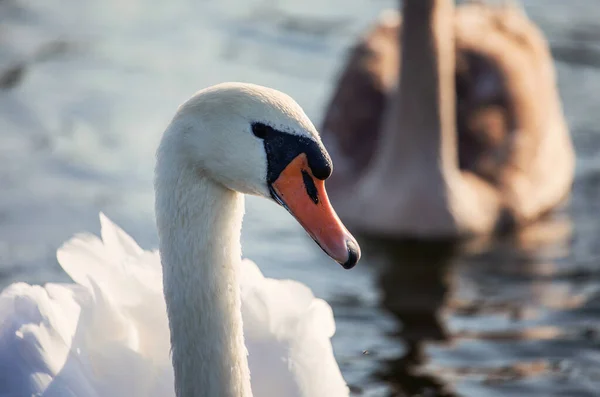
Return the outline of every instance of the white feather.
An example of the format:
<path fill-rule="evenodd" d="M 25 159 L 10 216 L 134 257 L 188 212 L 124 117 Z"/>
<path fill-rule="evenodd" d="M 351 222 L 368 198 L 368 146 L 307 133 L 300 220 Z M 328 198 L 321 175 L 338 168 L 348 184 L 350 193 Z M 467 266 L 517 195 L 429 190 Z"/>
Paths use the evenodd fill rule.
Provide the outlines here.
<path fill-rule="evenodd" d="M 43 287 L 20 284 L 11 285 L 0 296 L 0 397 L 14 396 L 141 397 L 174 396 L 173 375 L 169 354 L 169 331 L 162 288 L 161 268 L 158 253 L 141 250 L 131 237 L 101 214 L 102 240 L 92 235 L 78 235 L 58 249 L 59 264 L 78 284 L 48 284 Z M 255 396 L 332 396 L 347 395 L 348 391 L 333 355 L 330 339 L 335 330 L 331 307 L 323 300 L 315 298 L 308 287 L 295 281 L 265 278 L 254 262 L 245 259 L 241 264 L 240 275 L 244 332 L 249 355 L 252 389 Z"/>

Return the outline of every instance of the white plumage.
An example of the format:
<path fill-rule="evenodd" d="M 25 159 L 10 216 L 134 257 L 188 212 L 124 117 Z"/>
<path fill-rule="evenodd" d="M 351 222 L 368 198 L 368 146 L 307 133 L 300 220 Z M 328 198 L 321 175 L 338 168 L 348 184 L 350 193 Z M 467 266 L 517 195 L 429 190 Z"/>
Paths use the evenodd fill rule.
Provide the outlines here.
<path fill-rule="evenodd" d="M 316 156 L 327 155 L 311 122 L 291 97 L 274 90 L 250 84 L 228 83 L 202 90 L 181 106 L 164 134 L 158 151 L 155 176 L 156 210 L 160 252 L 143 251 L 132 238 L 101 214 L 101 239 L 88 233 L 75 236 L 57 251 L 58 262 L 75 283 L 33 286 L 20 283 L 9 286 L 0 296 L 0 397 L 168 397 L 226 397 L 273 396 L 324 397 L 347 396 L 349 392 L 333 355 L 330 339 L 336 330 L 331 309 L 325 301 L 315 298 L 309 288 L 295 281 L 266 279 L 253 262 L 241 259 L 240 231 L 245 206 L 242 192 L 272 198 L 266 176 L 269 166 L 264 141 L 252 133 L 253 122 L 268 123 L 290 133 L 291 142 L 302 137 L 305 145 L 308 139 Z M 286 200 L 304 200 L 313 227 L 332 241 L 343 242 L 343 253 L 350 259 L 350 247 L 359 247 L 329 205 L 324 189 L 317 205 L 302 197 L 302 186 L 297 194 L 286 196 Z M 302 170 L 293 168 L 291 179 L 283 182 L 287 186 L 310 172 L 310 167 Z M 293 143 L 272 150 L 297 150 Z M 336 260 L 346 260 L 338 249 Z M 301 222 L 303 206 L 297 206 Z"/>
<path fill-rule="evenodd" d="M 142 250 L 130 236 L 101 214 L 101 239 L 92 234 L 81 234 L 66 242 L 57 252 L 59 263 L 77 284 L 48 284 L 43 287 L 20 283 L 9 286 L 0 296 L 0 396 L 89 397 L 159 397 L 174 396 L 173 375 L 169 353 L 169 331 L 163 294 L 159 252 Z M 264 277 L 254 262 L 246 259 L 241 262 L 240 274 L 244 333 L 249 355 L 252 389 L 255 396 L 337 396 L 347 394 L 347 388 L 334 359 L 330 339 L 336 329 L 331 309 L 325 301 L 315 298 L 308 287 L 292 280 L 277 280 Z"/>

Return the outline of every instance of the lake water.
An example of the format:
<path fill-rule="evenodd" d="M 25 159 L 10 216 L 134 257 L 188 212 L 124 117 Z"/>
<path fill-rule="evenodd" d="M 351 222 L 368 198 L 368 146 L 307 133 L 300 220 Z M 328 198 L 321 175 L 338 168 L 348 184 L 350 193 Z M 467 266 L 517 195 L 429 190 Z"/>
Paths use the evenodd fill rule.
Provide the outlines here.
<path fill-rule="evenodd" d="M 390 0 L 157 1 L 141 0 L 2 0 L 0 10 L 0 288 L 17 279 L 33 283 L 68 280 L 57 265 L 54 254 L 59 244 L 78 231 L 99 232 L 97 212 L 103 211 L 148 248 L 155 247 L 152 182 L 153 156 L 160 135 L 178 105 L 198 89 L 223 81 L 247 81 L 274 87 L 294 96 L 318 125 L 347 48 L 384 8 L 395 6 Z M 244 254 L 257 262 L 267 276 L 301 280 L 333 306 L 338 329 L 333 344 L 343 374 L 357 396 L 600 396 L 600 248 L 600 106 L 600 2 L 596 0 L 525 0 L 525 9 L 547 34 L 555 56 L 561 95 L 578 154 L 577 173 L 571 204 L 563 212 L 519 234 L 496 241 L 476 241 L 462 247 L 406 242 L 363 241 L 364 259 L 353 271 L 344 271 L 321 252 L 284 210 L 265 200 L 249 198 L 243 236 Z"/>

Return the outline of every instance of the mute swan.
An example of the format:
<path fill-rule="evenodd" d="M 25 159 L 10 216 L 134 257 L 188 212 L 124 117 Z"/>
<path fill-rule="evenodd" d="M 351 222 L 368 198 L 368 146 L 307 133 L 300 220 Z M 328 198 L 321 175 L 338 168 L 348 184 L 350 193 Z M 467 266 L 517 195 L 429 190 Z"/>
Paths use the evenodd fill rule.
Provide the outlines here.
<path fill-rule="evenodd" d="M 264 278 L 254 263 L 241 260 L 240 230 L 244 209 L 243 193 L 272 198 L 287 209 L 328 255 L 349 269 L 360 259 L 360 248 L 331 207 L 323 184 L 333 166 L 311 121 L 290 97 L 273 89 L 242 83 L 224 83 L 200 91 L 180 107 L 165 132 L 158 149 L 155 173 L 156 212 L 160 253 L 144 251 L 126 234 L 101 214 L 102 240 L 88 234 L 75 237 L 57 251 L 58 262 L 77 284 L 32 286 L 21 283 L 9 286 L 0 296 L 0 396 L 175 396 L 179 397 L 302 396 L 347 396 L 349 392 L 333 356 L 330 340 L 335 328 L 331 308 L 301 283 Z M 169 345 L 172 352 L 172 367 L 169 358 Z"/>
<path fill-rule="evenodd" d="M 556 206 L 569 195 L 574 173 L 574 151 L 558 95 L 552 58 L 543 35 L 519 8 L 513 5 L 493 6 L 478 2 L 455 7 L 453 0 L 404 0 L 402 14 L 386 11 L 376 26 L 352 49 L 329 106 L 321 129 L 323 140 L 336 164 L 336 173 L 327 184 L 331 200 L 344 222 L 362 232 L 396 236 L 449 237 L 486 233 L 531 222 Z"/>

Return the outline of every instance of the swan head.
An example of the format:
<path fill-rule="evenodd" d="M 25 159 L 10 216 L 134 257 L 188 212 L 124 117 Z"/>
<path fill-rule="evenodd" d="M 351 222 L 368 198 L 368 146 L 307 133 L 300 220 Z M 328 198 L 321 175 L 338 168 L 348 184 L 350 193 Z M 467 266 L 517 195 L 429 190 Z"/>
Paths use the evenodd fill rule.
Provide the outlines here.
<path fill-rule="evenodd" d="M 324 251 L 345 268 L 352 268 L 360 259 L 360 249 L 358 243 L 341 222 L 330 203 L 323 183 L 332 174 L 332 162 L 314 126 L 302 109 L 292 98 L 276 90 L 252 84 L 238 83 L 223 83 L 201 90 L 180 107 L 163 139 L 170 142 L 170 147 L 176 147 L 177 156 L 203 174 L 231 190 L 272 199 L 290 212 Z"/>

